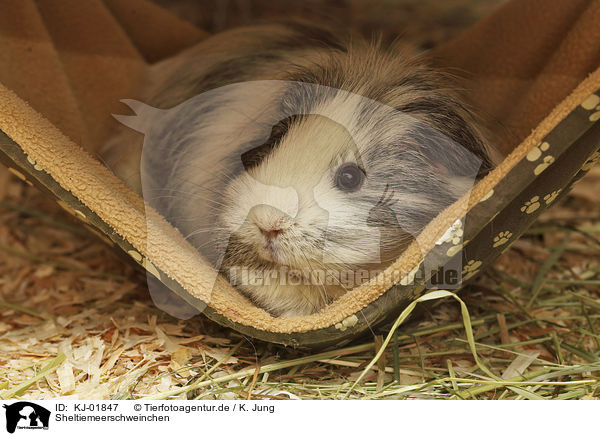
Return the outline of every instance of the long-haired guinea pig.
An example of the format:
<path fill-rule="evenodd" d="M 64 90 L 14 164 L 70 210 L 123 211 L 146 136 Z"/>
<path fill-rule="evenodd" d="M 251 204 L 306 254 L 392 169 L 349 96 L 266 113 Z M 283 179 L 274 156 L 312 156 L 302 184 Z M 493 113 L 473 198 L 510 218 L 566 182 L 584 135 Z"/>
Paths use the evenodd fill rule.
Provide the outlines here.
<path fill-rule="evenodd" d="M 492 157 L 479 125 L 448 75 L 428 67 L 422 57 L 397 44 L 387 47 L 378 42 L 338 38 L 327 31 L 304 24 L 293 23 L 240 28 L 213 37 L 153 67 L 141 101 L 126 101 L 137 116 L 116 116 L 124 124 L 106 145 L 103 158 L 114 171 L 138 190 L 246 296 L 273 315 L 287 317 L 312 314 L 393 261 L 406 248 L 433 217 L 469 190 L 473 183 L 492 168 Z M 139 132 L 145 134 L 142 150 Z"/>

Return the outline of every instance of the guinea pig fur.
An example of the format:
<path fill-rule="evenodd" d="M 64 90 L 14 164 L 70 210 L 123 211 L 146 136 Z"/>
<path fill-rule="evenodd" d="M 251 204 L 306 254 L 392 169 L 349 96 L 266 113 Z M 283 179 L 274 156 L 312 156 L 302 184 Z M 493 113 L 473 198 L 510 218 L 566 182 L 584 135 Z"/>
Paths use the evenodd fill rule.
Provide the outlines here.
<path fill-rule="evenodd" d="M 449 75 L 428 67 L 424 57 L 397 43 L 387 47 L 381 43 L 340 37 L 322 29 L 298 22 L 241 28 L 219 34 L 153 67 L 142 99 L 146 107 L 159 108 L 144 121 L 123 123 L 145 133 L 143 154 L 140 142 L 125 126 L 106 144 L 103 157 L 111 168 L 140 192 L 245 295 L 274 316 L 289 317 L 313 314 L 359 283 L 340 279 L 349 272 L 381 270 L 392 262 L 434 217 L 463 194 L 493 167 L 493 151 L 488 147 L 482 128 Z"/>

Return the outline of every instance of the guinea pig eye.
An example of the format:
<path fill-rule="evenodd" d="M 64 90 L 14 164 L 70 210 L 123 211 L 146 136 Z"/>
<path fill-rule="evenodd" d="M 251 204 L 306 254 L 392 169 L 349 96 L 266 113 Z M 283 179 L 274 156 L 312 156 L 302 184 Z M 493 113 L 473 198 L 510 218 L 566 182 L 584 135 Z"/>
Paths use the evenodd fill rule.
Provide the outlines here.
<path fill-rule="evenodd" d="M 346 192 L 353 192 L 360 189 L 364 181 L 365 175 L 362 169 L 354 163 L 347 163 L 338 168 L 335 177 L 335 183 L 337 188 Z"/>

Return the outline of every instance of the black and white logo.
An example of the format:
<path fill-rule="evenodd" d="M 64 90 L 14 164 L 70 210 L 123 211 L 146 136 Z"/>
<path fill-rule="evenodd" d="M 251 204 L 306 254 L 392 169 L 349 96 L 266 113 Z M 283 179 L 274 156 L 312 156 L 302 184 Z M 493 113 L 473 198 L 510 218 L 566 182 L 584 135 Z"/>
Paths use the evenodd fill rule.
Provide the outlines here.
<path fill-rule="evenodd" d="M 51 412 L 45 408 L 32 402 L 21 401 L 8 405 L 4 405 L 6 418 L 6 429 L 10 434 L 14 433 L 16 429 L 25 429 L 29 430 L 36 429 L 48 429 Z"/>

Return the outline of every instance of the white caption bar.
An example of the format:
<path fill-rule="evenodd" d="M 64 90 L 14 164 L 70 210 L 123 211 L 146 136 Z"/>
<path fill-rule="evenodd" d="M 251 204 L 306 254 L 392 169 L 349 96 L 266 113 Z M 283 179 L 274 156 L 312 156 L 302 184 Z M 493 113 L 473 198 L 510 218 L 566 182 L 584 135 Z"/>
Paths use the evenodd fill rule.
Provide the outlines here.
<path fill-rule="evenodd" d="M 4 409 L 0 411 L 0 435 L 5 434 L 46 436 L 52 434 L 86 436 L 97 435 L 156 435 L 169 436 L 177 434 L 243 435 L 302 434 L 308 436 L 357 434 L 366 435 L 393 431 L 389 434 L 431 434 L 438 433 L 446 435 L 485 434 L 503 434 L 516 430 L 517 434 L 590 434 L 598 434 L 597 419 L 599 402 L 593 401 L 568 402 L 564 401 L 536 402 L 530 401 L 265 401 L 48 401 L 9 400 L 0 402 Z"/>

